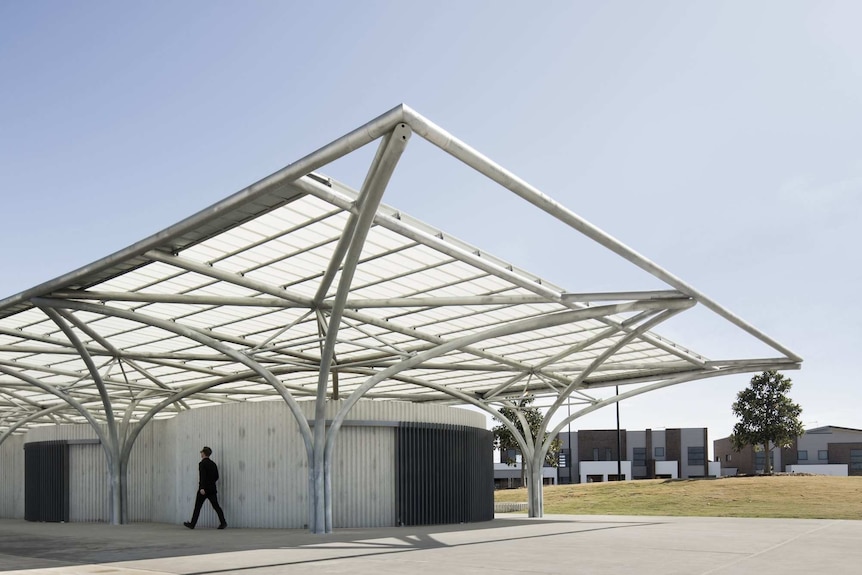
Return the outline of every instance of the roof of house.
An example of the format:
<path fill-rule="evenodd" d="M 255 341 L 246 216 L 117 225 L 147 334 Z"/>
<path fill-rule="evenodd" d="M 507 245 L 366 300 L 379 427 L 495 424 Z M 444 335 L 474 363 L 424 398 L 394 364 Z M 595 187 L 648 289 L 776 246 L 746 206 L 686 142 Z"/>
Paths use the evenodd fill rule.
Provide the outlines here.
<path fill-rule="evenodd" d="M 838 431 L 853 432 L 862 433 L 862 429 L 858 429 L 836 426 L 827 425 L 825 426 L 809 429 L 805 431 L 806 434 L 829 433 L 834 431 Z"/>

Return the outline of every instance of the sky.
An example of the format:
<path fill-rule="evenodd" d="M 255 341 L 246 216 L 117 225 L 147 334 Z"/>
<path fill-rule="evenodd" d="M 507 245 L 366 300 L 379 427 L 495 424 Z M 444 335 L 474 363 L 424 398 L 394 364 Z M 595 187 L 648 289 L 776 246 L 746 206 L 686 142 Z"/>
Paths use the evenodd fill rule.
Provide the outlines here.
<path fill-rule="evenodd" d="M 403 102 L 804 357 L 803 370 L 787 372 L 806 427 L 829 425 L 862 428 L 862 390 L 854 363 L 862 346 L 862 256 L 862 34 L 862 2 L 747 2 L 575 2 L 443 1 L 427 2 L 151 1 L 139 3 L 66 0 L 0 1 L 0 298 L 5 298 L 117 251 L 251 184 Z M 661 289 L 664 285 L 414 137 L 385 193 L 384 202 L 573 292 Z M 621 403 L 623 428 L 709 427 L 710 440 L 729 435 L 735 420 L 730 406 L 750 374 L 682 384 Z M 699 307 L 688 319 L 670 322 L 656 331 L 711 358 L 776 356 L 774 352 Z M 357 188 L 361 184 L 372 148 L 320 170 Z M 612 406 L 575 422 L 570 430 L 615 427 Z"/>

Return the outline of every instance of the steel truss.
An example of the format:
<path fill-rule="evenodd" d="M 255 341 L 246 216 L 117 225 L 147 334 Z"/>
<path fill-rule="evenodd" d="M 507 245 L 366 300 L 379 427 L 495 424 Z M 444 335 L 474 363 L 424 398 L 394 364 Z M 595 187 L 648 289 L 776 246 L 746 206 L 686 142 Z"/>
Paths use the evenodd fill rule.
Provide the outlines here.
<path fill-rule="evenodd" d="M 200 406 L 271 396 L 285 401 L 297 423 L 309 463 L 309 526 L 315 534 L 332 531 L 332 457 L 340 429 L 353 406 L 363 398 L 471 405 L 501 420 L 516 436 L 527 467 L 531 516 L 542 516 L 541 468 L 552 438 L 571 421 L 601 407 L 663 387 L 720 375 L 800 367 L 801 358 L 682 280 L 589 223 L 403 104 L 249 187 L 155 235 L 89 265 L 0 302 L 0 442 L 35 425 L 85 421 L 93 427 L 104 449 L 111 480 L 111 522 L 127 522 L 126 476 L 129 458 L 138 434 L 153 418 Z M 394 171 L 414 133 L 561 222 L 663 281 L 667 290 L 570 293 L 380 203 Z M 652 329 L 698 303 L 778 353 L 775 357 L 712 360 L 655 334 Z M 379 146 L 358 191 L 314 172 L 331 162 L 376 140 Z M 508 421 L 496 411 L 526 396 L 549 397 L 550 404 L 539 444 L 520 432 L 523 416 Z M 547 425 L 562 406 L 584 405 L 550 430 Z M 323 419 L 327 400 L 345 398 L 329 427 Z M 631 386 L 621 394 L 601 399 L 590 391 L 611 386 Z M 306 420 L 298 401 L 315 399 L 314 422 Z"/>

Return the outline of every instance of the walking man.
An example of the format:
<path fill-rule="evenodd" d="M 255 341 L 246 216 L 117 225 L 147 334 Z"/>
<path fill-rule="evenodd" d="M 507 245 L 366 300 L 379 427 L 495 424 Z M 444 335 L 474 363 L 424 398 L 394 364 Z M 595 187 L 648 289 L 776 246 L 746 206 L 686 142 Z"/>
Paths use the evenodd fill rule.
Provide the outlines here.
<path fill-rule="evenodd" d="M 199 484 L 193 514 L 191 521 L 183 523 L 186 528 L 195 529 L 204 500 L 208 499 L 218 516 L 220 522 L 217 529 L 224 529 L 227 525 L 223 512 L 218 502 L 216 484 L 219 477 L 217 465 L 209 458 L 212 453 L 211 448 L 204 446 L 200 453 L 201 459 L 199 466 Z"/>

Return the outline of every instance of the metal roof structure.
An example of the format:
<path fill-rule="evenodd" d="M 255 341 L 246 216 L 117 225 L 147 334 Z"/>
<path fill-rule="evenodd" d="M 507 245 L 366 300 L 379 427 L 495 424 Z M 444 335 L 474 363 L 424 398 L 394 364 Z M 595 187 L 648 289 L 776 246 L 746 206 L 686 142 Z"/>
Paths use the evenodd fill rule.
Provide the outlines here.
<path fill-rule="evenodd" d="M 232 196 L 136 244 L 61 277 L 0 301 L 0 439 L 36 424 L 82 422 L 106 426 L 106 440 L 119 457 L 125 444 L 118 427 L 213 403 L 282 398 L 290 405 L 303 398 L 344 398 L 346 410 L 360 398 L 471 404 L 489 411 L 527 396 L 549 396 L 555 410 L 568 401 L 585 405 L 575 416 L 619 399 L 669 385 L 724 374 L 798 368 L 801 358 L 683 281 L 590 224 L 407 107 L 402 105 Z M 382 204 L 381 198 L 398 159 L 415 133 L 534 205 L 664 282 L 668 289 L 647 292 L 571 293 Z M 775 357 L 714 361 L 653 332 L 658 325 L 699 303 L 777 351 Z M 316 172 L 330 162 L 377 139 L 380 145 L 360 188 L 356 190 Z M 304 419 L 299 421 L 311 458 L 323 458 L 323 425 L 311 430 Z M 608 401 L 590 395 L 592 388 L 642 384 Z"/>

